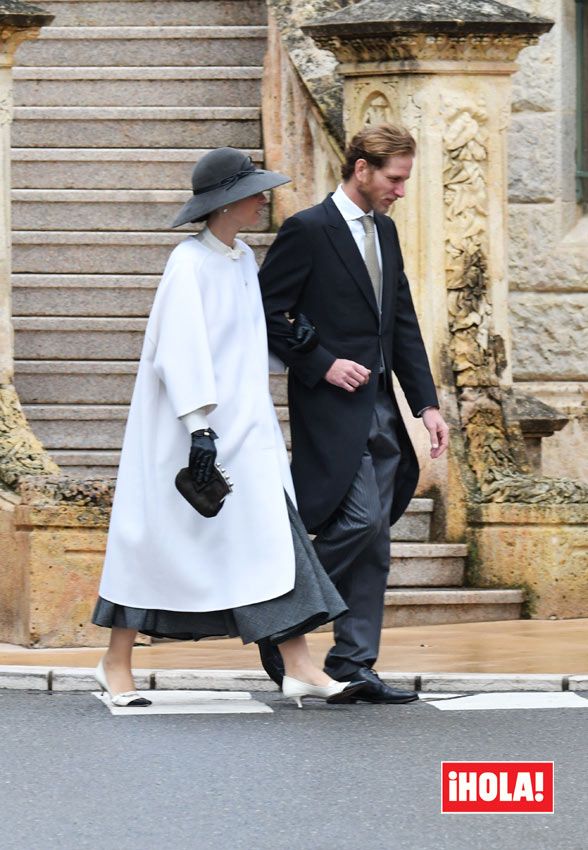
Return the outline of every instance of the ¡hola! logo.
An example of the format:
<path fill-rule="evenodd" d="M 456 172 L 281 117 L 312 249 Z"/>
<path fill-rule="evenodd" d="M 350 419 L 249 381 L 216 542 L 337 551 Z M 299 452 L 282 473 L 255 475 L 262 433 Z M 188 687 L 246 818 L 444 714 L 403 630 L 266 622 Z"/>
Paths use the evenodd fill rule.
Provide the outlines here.
<path fill-rule="evenodd" d="M 441 771 L 442 813 L 554 813 L 554 762 L 442 762 Z"/>

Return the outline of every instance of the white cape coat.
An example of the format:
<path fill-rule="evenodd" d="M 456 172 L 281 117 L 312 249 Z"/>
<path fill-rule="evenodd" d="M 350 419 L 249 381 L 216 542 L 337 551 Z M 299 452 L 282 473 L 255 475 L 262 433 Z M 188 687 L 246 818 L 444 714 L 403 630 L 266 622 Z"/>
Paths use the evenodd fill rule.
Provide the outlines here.
<path fill-rule="evenodd" d="M 287 455 L 269 390 L 267 336 L 255 261 L 252 250 L 239 240 L 243 253 L 237 261 L 214 251 L 191 236 L 173 249 L 156 295 L 148 324 L 127 424 L 113 506 L 100 594 L 104 599 L 132 607 L 178 611 L 211 611 L 236 607 L 278 597 L 293 589 L 295 573 L 294 551 L 283 489 L 295 500 Z M 207 420 L 217 434 L 218 461 L 226 468 L 235 486 L 217 517 L 204 519 L 180 495 L 173 484 L 177 471 L 188 463 L 190 436 L 178 417 L 204 406 L 214 407 Z"/>

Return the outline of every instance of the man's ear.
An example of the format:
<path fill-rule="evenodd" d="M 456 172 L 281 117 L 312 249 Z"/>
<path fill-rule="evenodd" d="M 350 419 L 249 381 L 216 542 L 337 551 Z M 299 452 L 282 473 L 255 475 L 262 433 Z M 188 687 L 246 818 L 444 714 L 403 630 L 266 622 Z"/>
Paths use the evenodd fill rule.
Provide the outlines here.
<path fill-rule="evenodd" d="M 360 157 L 355 163 L 354 170 L 354 175 L 359 183 L 363 183 L 369 175 L 373 167 L 368 163 L 368 161 Z"/>

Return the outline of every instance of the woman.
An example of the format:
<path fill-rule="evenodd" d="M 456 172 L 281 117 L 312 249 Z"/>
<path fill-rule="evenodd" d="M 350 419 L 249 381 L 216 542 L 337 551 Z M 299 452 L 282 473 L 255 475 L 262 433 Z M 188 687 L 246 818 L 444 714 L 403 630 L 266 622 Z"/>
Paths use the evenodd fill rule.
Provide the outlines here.
<path fill-rule="evenodd" d="M 304 633 L 345 613 L 345 605 L 318 562 L 293 504 L 295 500 L 285 448 L 269 392 L 266 330 L 253 252 L 235 234 L 256 225 L 267 202 L 263 192 L 290 180 L 286 176 L 254 168 L 249 157 L 229 147 L 209 152 L 193 169 L 193 194 L 172 225 L 206 220 L 204 231 L 181 242 L 170 255 L 149 319 L 122 450 L 103 575 L 93 623 L 112 628 L 109 649 L 97 668 L 97 679 L 116 705 L 150 704 L 135 691 L 131 671 L 131 651 L 137 633 L 183 639 L 239 634 L 244 642 L 268 639 L 279 648 L 286 670 L 281 690 L 301 707 L 303 696 L 319 696 L 332 702 L 358 688 L 360 684 L 335 682 L 311 662 Z M 210 480 L 217 456 L 235 483 L 218 516 L 205 518 L 183 499 L 173 483 L 187 459 L 192 481 L 198 487 Z"/>

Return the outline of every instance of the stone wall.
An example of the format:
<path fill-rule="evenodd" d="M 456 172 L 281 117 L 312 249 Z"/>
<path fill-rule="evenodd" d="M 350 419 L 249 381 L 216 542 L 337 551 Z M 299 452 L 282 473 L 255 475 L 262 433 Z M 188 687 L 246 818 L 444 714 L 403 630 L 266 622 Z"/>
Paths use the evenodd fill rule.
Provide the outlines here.
<path fill-rule="evenodd" d="M 274 191 L 272 198 L 273 225 L 277 228 L 289 216 L 320 201 L 338 185 L 343 141 L 342 110 L 342 79 L 336 74 L 336 61 L 332 54 L 317 47 L 310 37 L 303 35 L 299 26 L 319 14 L 345 5 L 345 0 L 313 0 L 309 3 L 298 0 L 268 0 L 268 49 L 264 63 L 263 92 L 263 118 L 265 162 L 267 168 L 282 171 L 292 177 L 292 182 Z"/>
<path fill-rule="evenodd" d="M 91 615 L 98 589 L 105 549 L 114 483 L 108 480 L 80 481 L 68 477 L 39 475 L 21 479 L 17 493 L 0 495 L 0 641 L 38 647 L 81 646 L 99 646 L 105 643 L 105 631 L 91 624 Z"/>
<path fill-rule="evenodd" d="M 575 77 L 576 45 L 574 0 L 516 0 L 515 6 L 533 14 L 548 16 L 556 21 L 553 29 L 540 40 L 540 45 L 524 50 L 519 59 L 520 69 L 514 78 L 513 109 L 509 138 L 509 302 L 513 349 L 513 375 L 517 388 L 541 399 L 571 418 L 564 430 L 543 441 L 543 473 L 547 475 L 567 475 L 588 481 L 588 361 L 588 215 L 576 201 L 575 193 Z"/>
<path fill-rule="evenodd" d="M 494 504 L 473 507 L 469 513 L 467 538 L 470 549 L 470 579 L 490 587 L 518 587 L 525 590 L 528 616 L 539 619 L 552 619 L 585 617 L 588 597 L 587 544 L 588 504 L 546 505 Z"/>

